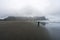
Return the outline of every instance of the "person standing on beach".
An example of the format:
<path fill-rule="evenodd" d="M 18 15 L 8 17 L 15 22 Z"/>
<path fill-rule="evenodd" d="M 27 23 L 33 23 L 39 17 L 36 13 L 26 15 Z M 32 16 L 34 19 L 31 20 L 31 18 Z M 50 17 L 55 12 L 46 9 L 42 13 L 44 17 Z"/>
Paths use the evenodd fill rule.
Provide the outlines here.
<path fill-rule="evenodd" d="M 40 22 L 38 22 L 38 28 L 40 26 Z"/>

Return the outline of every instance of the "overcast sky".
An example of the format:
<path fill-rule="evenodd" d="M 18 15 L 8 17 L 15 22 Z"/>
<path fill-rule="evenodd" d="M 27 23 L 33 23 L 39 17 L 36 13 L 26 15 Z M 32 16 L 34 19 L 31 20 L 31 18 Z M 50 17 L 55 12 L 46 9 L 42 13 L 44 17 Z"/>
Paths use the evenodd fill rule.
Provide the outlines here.
<path fill-rule="evenodd" d="M 60 21 L 60 17 L 59 19 L 60 15 L 60 0 L 0 0 L 0 18 L 3 18 L 9 16 L 45 16 L 50 19 L 54 21 L 58 21 L 56 20 Z"/>

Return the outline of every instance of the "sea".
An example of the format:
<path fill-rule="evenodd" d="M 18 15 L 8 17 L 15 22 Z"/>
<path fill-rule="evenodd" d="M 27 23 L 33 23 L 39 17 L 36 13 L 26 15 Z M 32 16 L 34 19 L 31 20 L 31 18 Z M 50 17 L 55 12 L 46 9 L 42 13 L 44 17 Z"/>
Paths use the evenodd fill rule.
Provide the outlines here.
<path fill-rule="evenodd" d="M 60 23 L 58 22 L 50 22 L 46 23 L 45 27 L 46 27 L 48 31 L 51 38 L 51 40 L 60 40 Z"/>

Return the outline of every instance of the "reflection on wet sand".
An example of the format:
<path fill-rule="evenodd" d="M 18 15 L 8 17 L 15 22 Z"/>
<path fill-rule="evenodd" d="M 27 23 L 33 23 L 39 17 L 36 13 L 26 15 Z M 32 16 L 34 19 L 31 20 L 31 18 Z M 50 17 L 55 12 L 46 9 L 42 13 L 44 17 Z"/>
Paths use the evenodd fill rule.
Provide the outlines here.
<path fill-rule="evenodd" d="M 4 22 L 0 22 L 0 40 L 50 40 L 49 34 L 47 29 L 46 28 L 41 26 L 37 27 L 37 26 L 30 22 L 19 22 L 15 21 L 15 22 L 10 21 L 6 21 Z"/>

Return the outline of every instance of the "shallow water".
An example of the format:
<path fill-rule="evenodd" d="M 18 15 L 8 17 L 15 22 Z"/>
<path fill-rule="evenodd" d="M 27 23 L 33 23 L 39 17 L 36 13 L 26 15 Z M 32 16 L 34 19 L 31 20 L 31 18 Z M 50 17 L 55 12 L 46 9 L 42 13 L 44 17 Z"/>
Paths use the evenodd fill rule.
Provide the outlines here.
<path fill-rule="evenodd" d="M 49 23 L 45 25 L 45 26 L 48 30 L 50 34 L 51 40 L 60 40 L 60 23 Z"/>

